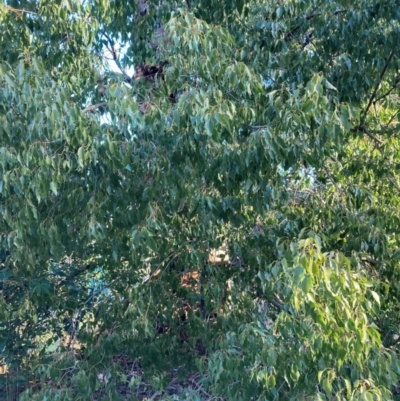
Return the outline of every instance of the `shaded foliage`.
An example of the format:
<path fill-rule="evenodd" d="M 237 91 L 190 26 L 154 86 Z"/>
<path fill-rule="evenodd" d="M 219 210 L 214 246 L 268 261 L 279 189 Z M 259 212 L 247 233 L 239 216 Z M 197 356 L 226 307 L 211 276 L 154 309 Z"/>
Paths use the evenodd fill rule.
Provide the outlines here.
<path fill-rule="evenodd" d="M 178 369 L 183 378 L 196 370 L 202 373 L 197 397 L 215 396 L 235 400 L 263 399 L 386 400 L 396 397 L 398 380 L 399 252 L 399 69 L 400 9 L 395 1 L 358 0 L 354 1 L 214 1 L 21 1 L 4 1 L 0 6 L 0 237 L 0 351 L 10 375 L 0 375 L 0 384 L 11 400 L 13 390 L 26 399 L 56 398 L 65 399 L 124 399 L 118 385 L 140 388 L 143 376 L 160 397 L 168 397 L 169 373 Z M 127 375 L 113 362 L 118 354 L 131 361 L 140 375 Z M 41 381 L 41 386 L 24 388 L 34 377 Z M 215 260 L 215 249 L 225 249 L 225 257 Z"/>

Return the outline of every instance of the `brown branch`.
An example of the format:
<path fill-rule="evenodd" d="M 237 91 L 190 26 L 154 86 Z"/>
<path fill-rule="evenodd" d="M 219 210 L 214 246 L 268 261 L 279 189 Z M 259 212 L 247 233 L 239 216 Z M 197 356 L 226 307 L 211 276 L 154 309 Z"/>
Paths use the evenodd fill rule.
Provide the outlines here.
<path fill-rule="evenodd" d="M 361 261 L 364 262 L 366 262 L 374 266 L 376 266 L 378 263 L 378 261 L 372 258 L 368 257 L 361 257 Z"/>
<path fill-rule="evenodd" d="M 365 128 L 363 132 L 373 140 L 380 145 L 383 143 L 382 141 L 375 136 L 369 131 Z"/>
<path fill-rule="evenodd" d="M 301 25 L 298 25 L 295 27 L 289 32 L 285 35 L 285 41 L 287 41 L 291 40 L 296 32 L 300 29 Z M 319 5 L 318 5 L 314 7 L 314 8 L 310 13 L 305 16 L 305 20 L 308 21 L 314 18 L 315 16 L 320 15 L 320 13 L 316 13 L 315 15 L 315 11 L 318 9 Z"/>
<path fill-rule="evenodd" d="M 399 184 L 395 181 L 394 177 L 389 177 L 389 179 L 399 192 L 400 192 L 400 188 Z"/>
<path fill-rule="evenodd" d="M 360 125 L 352 129 L 353 132 L 359 131 L 367 135 L 368 136 L 377 143 L 377 144 L 382 145 L 383 142 L 368 130 L 368 128 L 364 125 Z"/>
<path fill-rule="evenodd" d="M 366 108 L 363 115 L 360 126 L 363 125 L 364 122 L 366 118 L 368 112 L 376 96 L 376 94 L 382 82 L 382 80 L 387 70 L 388 66 L 394 55 L 394 49 L 393 49 L 390 54 L 382 70 L 378 81 L 371 95 Z"/>
<path fill-rule="evenodd" d="M 398 87 L 397 85 L 400 81 L 400 77 L 398 77 L 395 79 L 394 86 L 385 93 L 382 95 L 378 97 L 374 100 L 374 104 L 380 100 L 388 96 L 392 91 Z"/>
<path fill-rule="evenodd" d="M 117 66 L 120 70 L 124 78 L 127 83 L 131 83 L 133 78 L 129 76 L 121 65 L 119 61 L 115 45 L 115 43 L 105 30 L 103 30 L 102 33 L 104 37 L 108 40 L 110 48 L 108 46 L 107 48 L 111 54 L 113 60 Z"/>
<path fill-rule="evenodd" d="M 114 46 L 115 44 L 115 43 L 112 39 L 107 33 L 104 29 L 102 32 L 103 36 L 105 36 L 111 46 Z"/>
<path fill-rule="evenodd" d="M 5 6 L 6 10 L 7 10 L 16 14 L 25 14 L 23 13 L 37 15 L 37 13 L 35 12 L 23 9 L 20 9 L 14 8 L 10 6 L 7 5 Z"/>
<path fill-rule="evenodd" d="M 115 43 L 107 33 L 103 30 L 102 32 L 104 36 L 105 36 L 109 43 L 109 46 L 111 47 L 106 46 L 108 51 L 111 53 L 112 57 L 112 59 L 116 62 L 118 61 L 118 57 L 117 52 L 115 47 Z"/>
<path fill-rule="evenodd" d="M 370 132 L 365 125 L 361 125 L 359 126 L 354 128 L 350 131 L 357 132 L 355 131 L 360 131 L 364 133 L 377 143 L 374 149 L 377 148 L 380 153 L 383 154 L 383 151 L 380 145 L 384 144 L 383 143 L 383 142 Z M 400 192 L 400 186 L 396 181 L 393 176 L 389 176 L 388 178 L 396 189 Z"/>
<path fill-rule="evenodd" d="M 106 106 L 106 102 L 103 102 L 93 105 L 87 107 L 81 110 L 84 113 L 90 112 L 95 110 L 101 107 Z"/>
<path fill-rule="evenodd" d="M 393 115 L 392 115 L 387 124 L 384 124 L 385 127 L 388 127 L 398 115 L 400 113 L 398 112 L 397 112 Z"/>
<path fill-rule="evenodd" d="M 93 266 L 89 264 L 88 264 L 79 269 L 78 269 L 74 271 L 54 287 L 58 290 L 72 280 L 78 277 L 91 269 Z"/>
<path fill-rule="evenodd" d="M 322 15 L 322 13 L 316 13 L 314 12 L 318 9 L 319 5 L 317 5 L 311 12 L 304 17 L 306 21 L 308 21 L 318 16 Z M 285 35 L 285 41 L 287 41 L 291 40 L 296 32 L 300 29 L 301 25 L 298 25 L 295 27 L 289 32 Z M 344 9 L 338 9 L 332 13 L 333 17 L 344 13 L 348 10 Z"/>

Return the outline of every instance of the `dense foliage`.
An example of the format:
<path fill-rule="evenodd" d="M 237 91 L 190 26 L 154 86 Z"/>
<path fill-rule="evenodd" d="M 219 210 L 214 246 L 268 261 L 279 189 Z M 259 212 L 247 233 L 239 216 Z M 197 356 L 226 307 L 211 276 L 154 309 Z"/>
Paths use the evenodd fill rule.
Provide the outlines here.
<path fill-rule="evenodd" d="M 399 378 L 400 258 L 400 167 L 399 124 L 400 84 L 400 6 L 395 0 L 318 1 L 314 0 L 197 1 L 139 0 L 6 0 L 0 4 L 0 352 L 4 375 L 0 375 L 1 392 L 6 399 L 113 400 L 149 397 L 166 399 L 287 400 L 395 400 Z"/>

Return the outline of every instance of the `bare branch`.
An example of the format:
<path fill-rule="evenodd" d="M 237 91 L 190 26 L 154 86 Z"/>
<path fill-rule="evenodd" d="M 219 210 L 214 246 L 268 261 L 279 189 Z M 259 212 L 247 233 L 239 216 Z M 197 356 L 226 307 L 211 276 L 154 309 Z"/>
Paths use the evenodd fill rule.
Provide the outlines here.
<path fill-rule="evenodd" d="M 252 125 L 249 127 L 255 130 L 262 129 L 266 129 L 269 127 L 266 125 Z"/>
<path fill-rule="evenodd" d="M 306 33 L 304 40 L 302 44 L 302 49 L 304 50 L 305 47 L 313 41 L 313 37 L 312 39 L 315 30 L 313 29 Z"/>
<path fill-rule="evenodd" d="M 122 66 L 118 58 L 118 55 L 116 50 L 115 43 L 105 30 L 103 30 L 102 33 L 104 37 L 108 40 L 110 48 L 107 47 L 112 56 L 112 58 L 115 63 L 120 70 L 124 78 L 124 79 L 127 83 L 131 83 L 133 79 L 127 74 L 125 70 Z"/>
<path fill-rule="evenodd" d="M 90 112 L 95 110 L 101 107 L 106 106 L 106 102 L 103 102 L 93 105 L 87 107 L 81 110 L 84 113 Z"/>
<path fill-rule="evenodd" d="M 361 261 L 364 262 L 366 262 L 374 266 L 376 266 L 378 263 L 378 261 L 372 258 L 368 257 L 361 257 Z"/>
<path fill-rule="evenodd" d="M 23 9 L 19 9 L 11 7 L 12 6 L 5 5 L 5 7 L 9 12 L 13 12 L 13 13 L 21 15 L 25 13 L 26 14 L 30 14 L 37 15 L 37 13 L 35 12 Z"/>
<path fill-rule="evenodd" d="M 289 32 L 285 35 L 285 41 L 288 41 L 292 39 L 295 33 L 299 30 L 301 26 L 299 25 L 298 25 L 295 27 Z M 318 9 L 319 5 L 318 5 L 314 7 L 310 13 L 305 16 L 305 18 L 307 21 L 312 19 L 313 18 L 318 15 L 320 15 L 320 13 L 316 13 L 314 12 Z"/>
<path fill-rule="evenodd" d="M 389 177 L 389 179 L 399 192 L 400 192 L 400 188 L 399 184 L 395 181 L 394 177 Z"/>
<path fill-rule="evenodd" d="M 359 131 L 366 134 L 368 136 L 377 143 L 377 144 L 382 145 L 383 142 L 368 130 L 368 128 L 364 125 L 360 125 L 351 130 L 354 132 Z"/>
<path fill-rule="evenodd" d="M 363 132 L 377 143 L 381 145 L 383 142 L 375 136 L 369 131 L 365 128 Z"/>
<path fill-rule="evenodd" d="M 399 113 L 399 111 L 397 112 L 393 115 L 391 117 L 387 123 L 388 124 L 383 125 L 386 127 L 388 127 L 394 120 L 398 115 Z"/>
<path fill-rule="evenodd" d="M 380 96 L 375 99 L 374 102 L 375 103 L 384 98 L 388 96 L 391 92 L 397 88 L 399 87 L 397 86 L 400 81 L 400 77 L 398 77 L 395 79 L 394 86 L 387 91 L 387 92 Z"/>
<path fill-rule="evenodd" d="M 365 110 L 361 121 L 361 125 L 363 124 L 366 118 L 368 112 L 376 96 L 376 94 L 382 82 L 382 80 L 385 74 L 389 64 L 392 59 L 394 55 L 394 49 L 393 49 L 390 54 L 382 70 L 378 81 L 371 95 L 367 106 Z"/>
<path fill-rule="evenodd" d="M 86 265 L 79 269 L 72 271 L 72 273 L 60 282 L 56 287 L 58 289 L 62 288 L 61 287 L 69 282 L 75 278 L 76 278 L 81 275 L 90 270 L 93 266 L 89 264 Z"/>

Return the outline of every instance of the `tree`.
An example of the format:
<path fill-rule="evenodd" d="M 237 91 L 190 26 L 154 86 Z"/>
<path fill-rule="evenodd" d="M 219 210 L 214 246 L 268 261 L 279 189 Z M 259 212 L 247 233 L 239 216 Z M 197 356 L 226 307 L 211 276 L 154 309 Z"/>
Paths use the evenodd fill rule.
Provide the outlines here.
<path fill-rule="evenodd" d="M 360 0 L 350 1 L 142 1 L 98 0 L 77 2 L 14 0 L 0 4 L 0 99 L 1 315 L 0 350 L 10 374 L 1 376 L 7 396 L 22 390 L 21 399 L 124 399 L 122 389 L 142 392 L 144 379 L 165 400 L 171 390 L 169 373 L 177 369 L 181 378 L 199 370 L 198 397 L 216 396 L 231 400 L 269 399 L 280 400 L 388 400 L 396 397 L 399 366 L 399 166 L 399 71 L 400 9 L 395 1 Z M 144 375 L 121 372 L 121 356 Z M 26 385 L 39 377 L 42 386 Z"/>

